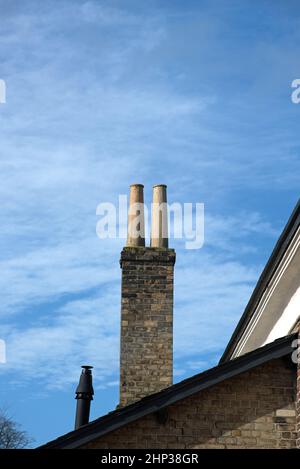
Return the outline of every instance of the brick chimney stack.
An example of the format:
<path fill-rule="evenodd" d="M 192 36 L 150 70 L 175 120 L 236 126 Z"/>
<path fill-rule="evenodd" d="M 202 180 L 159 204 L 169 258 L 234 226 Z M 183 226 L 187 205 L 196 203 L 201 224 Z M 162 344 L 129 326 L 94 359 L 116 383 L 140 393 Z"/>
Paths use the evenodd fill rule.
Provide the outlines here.
<path fill-rule="evenodd" d="M 121 342 L 120 365 L 120 406 L 124 406 L 140 399 L 145 396 L 159 391 L 171 385 L 173 380 L 173 286 L 175 255 L 174 249 L 168 249 L 168 239 L 163 237 L 163 226 L 167 219 L 167 210 L 153 212 L 152 225 L 158 226 L 157 236 L 151 240 L 151 247 L 144 247 L 144 219 L 140 224 L 141 234 L 136 238 L 136 233 L 132 233 L 130 226 L 134 225 L 133 215 L 136 210 L 130 206 L 129 211 L 128 222 L 129 226 L 127 244 L 122 250 L 120 262 L 122 274 L 121 309 Z M 143 185 L 133 185 L 131 189 L 130 205 L 136 203 L 136 199 L 142 200 Z M 166 185 L 154 186 L 153 196 L 156 203 L 158 199 L 166 203 Z"/>

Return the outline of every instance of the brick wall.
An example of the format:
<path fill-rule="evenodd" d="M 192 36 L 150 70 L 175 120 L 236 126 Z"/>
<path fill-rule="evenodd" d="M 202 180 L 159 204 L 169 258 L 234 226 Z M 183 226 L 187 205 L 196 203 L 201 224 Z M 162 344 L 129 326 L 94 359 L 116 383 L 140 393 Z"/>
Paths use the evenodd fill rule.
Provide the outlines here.
<path fill-rule="evenodd" d="M 198 393 L 168 407 L 168 418 L 166 424 L 159 424 L 155 414 L 149 415 L 109 433 L 86 445 L 87 448 L 191 448 L 294 448 L 296 444 L 296 410 L 295 406 L 296 390 L 296 371 L 287 366 L 284 360 L 276 359 Z"/>
<path fill-rule="evenodd" d="M 120 368 L 120 406 L 131 403 L 149 394 L 155 393 L 172 384 L 173 328 L 173 277 L 175 258 L 175 250 L 144 247 L 125 247 L 121 254 L 122 282 L 121 305 L 121 345 Z"/>

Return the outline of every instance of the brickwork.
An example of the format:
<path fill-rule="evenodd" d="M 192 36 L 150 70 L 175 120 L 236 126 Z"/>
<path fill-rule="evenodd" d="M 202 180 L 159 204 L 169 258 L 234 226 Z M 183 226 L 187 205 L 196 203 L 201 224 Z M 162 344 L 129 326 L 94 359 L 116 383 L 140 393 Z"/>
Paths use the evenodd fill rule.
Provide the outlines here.
<path fill-rule="evenodd" d="M 107 434 L 86 445 L 87 448 L 184 448 L 188 449 L 199 448 L 295 448 L 297 436 L 296 429 L 296 372 L 288 366 L 283 359 L 276 359 L 237 376 L 229 379 L 171 405 L 168 409 L 168 418 L 165 424 L 159 423 L 155 414 L 151 414 Z"/>
<path fill-rule="evenodd" d="M 120 406 L 134 402 L 149 394 L 155 393 L 172 384 L 173 348 L 173 286 L 175 253 L 173 249 L 141 247 L 126 247 L 122 250 L 120 263 L 122 271 L 121 316 L 121 345 L 120 368 Z"/>

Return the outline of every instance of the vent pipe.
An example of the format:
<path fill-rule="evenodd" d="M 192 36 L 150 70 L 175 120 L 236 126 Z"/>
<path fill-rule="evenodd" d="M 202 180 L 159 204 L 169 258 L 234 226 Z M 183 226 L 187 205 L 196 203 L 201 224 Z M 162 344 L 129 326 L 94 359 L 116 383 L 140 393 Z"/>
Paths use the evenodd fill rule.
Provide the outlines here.
<path fill-rule="evenodd" d="M 152 218 L 151 233 L 151 247 L 160 248 L 168 248 L 168 221 L 167 198 L 167 186 L 163 184 L 153 186 Z"/>
<path fill-rule="evenodd" d="M 82 366 L 82 371 L 79 383 L 76 390 L 76 395 L 75 399 L 77 400 L 76 414 L 75 425 L 75 430 L 88 423 L 89 422 L 90 408 L 91 400 L 93 400 L 94 391 L 92 384 L 92 366 Z"/>

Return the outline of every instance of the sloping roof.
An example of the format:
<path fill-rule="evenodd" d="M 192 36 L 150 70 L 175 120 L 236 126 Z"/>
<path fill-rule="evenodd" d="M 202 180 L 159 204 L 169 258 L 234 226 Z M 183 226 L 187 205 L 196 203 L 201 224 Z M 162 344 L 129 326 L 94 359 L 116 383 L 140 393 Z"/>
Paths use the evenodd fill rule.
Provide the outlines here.
<path fill-rule="evenodd" d="M 149 414 L 156 412 L 164 408 L 196 393 L 253 368 L 274 359 L 286 356 L 295 350 L 292 346 L 292 341 L 297 338 L 297 334 L 292 334 L 271 343 L 237 358 L 224 363 L 169 387 L 160 392 L 148 396 L 132 404 L 109 413 L 72 432 L 66 434 L 38 448 L 40 449 L 63 448 L 69 449 L 77 448 L 101 436 Z"/>
<path fill-rule="evenodd" d="M 268 261 L 259 279 L 247 305 L 241 318 L 231 337 L 231 338 L 221 358 L 219 364 L 229 360 L 236 346 L 243 335 L 251 319 L 260 300 L 276 270 L 286 250 L 300 225 L 300 200 L 299 200 L 292 213 L 281 235 L 278 240 Z"/>

